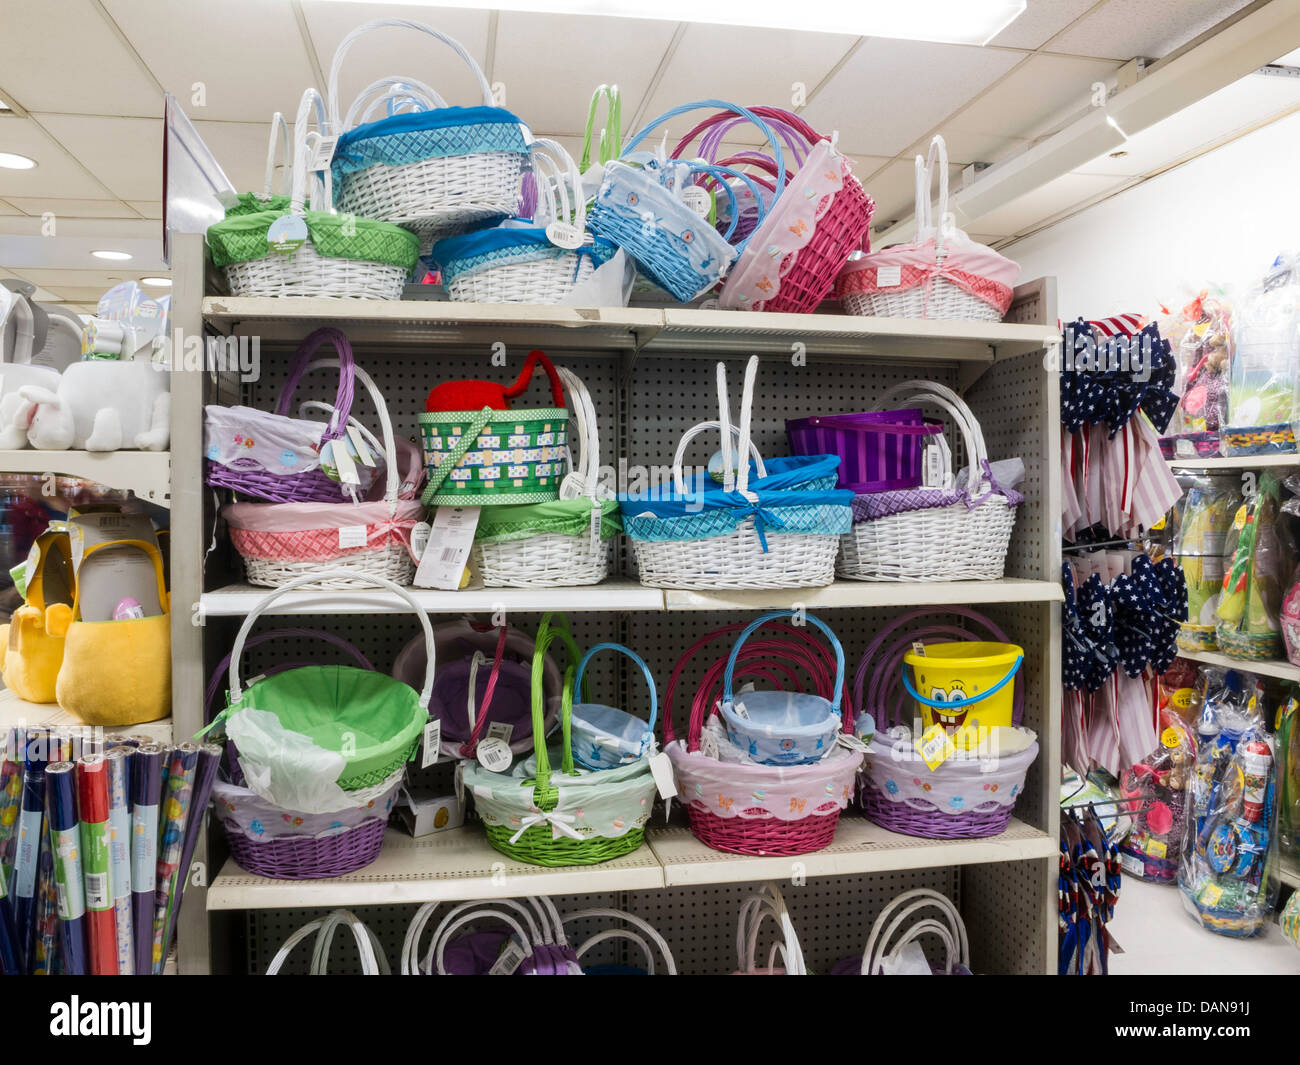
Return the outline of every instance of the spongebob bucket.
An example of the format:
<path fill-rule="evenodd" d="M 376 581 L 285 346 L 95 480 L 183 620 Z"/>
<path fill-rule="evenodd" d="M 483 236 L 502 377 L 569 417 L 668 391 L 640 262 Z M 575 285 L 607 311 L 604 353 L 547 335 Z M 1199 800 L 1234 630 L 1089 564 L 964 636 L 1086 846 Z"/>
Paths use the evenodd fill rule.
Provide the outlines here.
<path fill-rule="evenodd" d="M 921 654 L 914 650 L 904 654 L 903 682 L 906 689 L 916 702 L 926 728 L 938 723 L 950 730 L 967 724 L 983 728 L 1008 727 L 1013 724 L 1014 679 L 1023 662 L 1024 653 L 1021 647 L 1005 643 L 968 641 L 926 644 Z"/>

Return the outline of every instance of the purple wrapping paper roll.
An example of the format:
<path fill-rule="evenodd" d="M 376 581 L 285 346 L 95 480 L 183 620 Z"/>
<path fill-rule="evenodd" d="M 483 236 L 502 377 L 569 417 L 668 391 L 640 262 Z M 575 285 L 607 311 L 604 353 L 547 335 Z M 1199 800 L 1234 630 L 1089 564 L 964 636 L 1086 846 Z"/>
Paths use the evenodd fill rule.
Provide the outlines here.
<path fill-rule="evenodd" d="M 55 879 L 53 847 L 46 821 L 46 830 L 42 835 L 38 866 L 38 878 L 35 926 L 33 937 L 34 947 L 29 972 L 34 975 L 59 975 L 61 968 L 61 958 L 57 895 Z"/>
<path fill-rule="evenodd" d="M 50 764 L 46 770 L 47 814 L 54 851 L 56 895 L 61 937 L 63 971 L 69 975 L 87 975 L 85 903 L 83 876 L 80 853 L 80 829 L 76 801 L 75 767 L 70 761 Z"/>
<path fill-rule="evenodd" d="M 220 745 L 208 743 L 200 747 L 185 832 L 183 849 L 178 869 L 178 879 L 171 904 L 167 930 L 163 946 L 163 956 L 166 957 L 175 934 L 175 929 L 191 862 L 210 799 L 213 784 L 223 753 Z"/>
<path fill-rule="evenodd" d="M 10 886 L 14 901 L 14 916 L 24 968 L 29 970 L 33 961 L 38 871 L 41 840 L 45 835 L 44 812 L 47 735 L 46 730 L 32 729 L 26 736 L 21 807 L 18 820 L 18 840 L 13 875 Z"/>
<path fill-rule="evenodd" d="M 130 778 L 130 761 L 136 750 L 130 747 L 112 747 L 105 755 L 108 773 L 111 879 L 113 890 L 119 975 L 134 975 L 134 953 L 132 920 Z"/>
<path fill-rule="evenodd" d="M 151 974 L 158 831 L 164 749 L 159 744 L 142 744 L 131 758 L 131 877 L 134 953 L 134 973 L 139 975 Z"/>

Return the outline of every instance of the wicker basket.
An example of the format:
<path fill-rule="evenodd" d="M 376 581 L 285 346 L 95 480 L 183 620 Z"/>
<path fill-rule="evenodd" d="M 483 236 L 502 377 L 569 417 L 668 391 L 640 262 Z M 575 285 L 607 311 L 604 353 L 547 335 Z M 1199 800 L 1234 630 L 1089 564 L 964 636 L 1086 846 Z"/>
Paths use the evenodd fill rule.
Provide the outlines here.
<path fill-rule="evenodd" d="M 963 437 L 970 462 L 965 488 L 934 488 L 863 494 L 853 497 L 853 528 L 841 538 L 841 551 L 837 571 L 841 577 L 858 580 L 936 581 L 941 580 L 992 580 L 1002 578 L 1016 511 L 1022 497 L 1011 489 L 1001 489 L 993 476 L 980 427 L 965 401 L 944 386 L 933 382 L 909 381 L 892 388 L 879 402 L 911 404 L 926 402 L 947 410 Z M 951 473 L 945 448 L 945 477 Z"/>
<path fill-rule="evenodd" d="M 746 370 L 739 428 L 731 427 L 724 363 L 717 366 L 720 421 L 700 423 L 683 435 L 673 462 L 674 492 L 656 500 L 626 494 L 619 498 L 624 528 L 632 543 L 641 584 L 655 587 L 712 589 L 739 588 L 794 588 L 832 584 L 838 536 L 850 530 L 852 492 L 834 490 L 838 456 L 820 456 L 786 461 L 781 472 L 770 475 L 749 438 L 757 357 L 750 358 Z M 688 442 L 704 430 L 718 430 L 722 435 L 724 480 L 721 491 L 699 485 L 688 493 L 681 466 Z M 734 462 L 733 432 L 742 456 L 754 455 L 758 479 L 751 486 L 749 461 Z M 810 480 L 812 470 L 823 476 Z"/>
<path fill-rule="evenodd" d="M 776 882 L 765 884 L 760 892 L 747 898 L 740 908 L 737 933 L 737 970 L 731 975 L 809 975 L 799 941 L 784 899 Z M 768 918 L 775 924 L 780 936 L 769 948 L 766 968 L 759 965 L 758 942 L 764 923 Z M 776 963 L 779 957 L 781 964 L 779 968 Z"/>
<path fill-rule="evenodd" d="M 572 662 L 566 672 L 561 710 L 561 773 L 554 776 L 544 734 L 541 679 L 546 652 L 556 636 L 556 627 L 568 628 L 562 616 L 546 614 L 539 628 L 534 656 L 532 705 L 534 757 L 516 766 L 511 774 L 492 773 L 475 763 L 467 763 L 463 773 L 466 790 L 472 793 L 490 845 L 518 861 L 541 866 L 587 865 L 607 861 L 635 850 L 643 843 L 644 829 L 652 812 L 656 787 L 647 758 L 612 769 L 583 772 L 575 770 L 570 739 L 574 678 Z"/>
<path fill-rule="evenodd" d="M 519 899 L 498 899 L 491 902 L 472 901 L 453 904 L 440 920 L 421 958 L 421 940 L 431 918 L 441 904 L 432 901 L 421 906 L 408 928 L 403 944 L 401 970 L 403 975 L 582 975 L 577 953 L 567 942 L 564 924 L 553 901 L 544 895 Z M 481 925 L 485 918 L 499 923 L 505 927 L 488 931 Z"/>
<path fill-rule="evenodd" d="M 1281 632 L 1245 633 L 1234 627 L 1219 624 L 1215 630 L 1215 637 L 1219 650 L 1227 656 L 1245 661 L 1273 661 L 1284 655 L 1284 640 Z"/>
<path fill-rule="evenodd" d="M 340 135 L 331 163 L 338 210 L 397 224 L 418 235 L 426 251 L 435 239 L 463 231 L 485 221 L 506 217 L 514 213 L 528 156 L 524 126 L 514 114 L 493 105 L 492 90 L 477 63 L 460 43 L 425 24 L 405 19 L 378 19 L 360 26 L 345 37 L 335 53 L 329 75 L 329 111 L 332 130 Z M 481 105 L 469 108 L 442 106 L 440 98 L 435 98 L 436 106 L 353 126 L 358 108 L 353 106 L 346 126 L 341 120 L 339 82 L 343 60 L 354 43 L 366 34 L 385 28 L 404 28 L 424 33 L 448 45 L 472 72 L 481 92 Z M 392 81 L 405 83 L 414 79 L 396 78 Z"/>

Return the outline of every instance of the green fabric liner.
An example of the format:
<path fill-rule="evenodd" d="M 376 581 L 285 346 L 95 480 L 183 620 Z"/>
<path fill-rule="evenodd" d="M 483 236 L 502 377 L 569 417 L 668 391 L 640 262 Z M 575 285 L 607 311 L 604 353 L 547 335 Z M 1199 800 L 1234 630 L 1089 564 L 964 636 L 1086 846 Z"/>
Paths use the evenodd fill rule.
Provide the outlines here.
<path fill-rule="evenodd" d="M 281 215 L 289 212 L 291 203 L 290 197 L 284 195 L 274 194 L 266 201 L 258 194 L 251 192 L 246 192 L 238 195 L 237 202 L 226 210 L 225 214 L 227 218 L 269 211 L 277 211 Z"/>
<path fill-rule="evenodd" d="M 397 226 L 359 217 L 308 211 L 303 216 L 311 242 L 318 254 L 325 257 L 372 262 L 410 270 L 414 267 L 419 253 L 419 237 Z M 208 228 L 207 239 L 216 266 L 259 260 L 273 254 L 266 240 L 271 224 L 285 214 L 285 210 L 264 210 L 254 213 L 229 216 Z M 342 229 L 349 220 L 356 230 L 350 237 L 343 235 Z"/>
<path fill-rule="evenodd" d="M 577 500 L 560 500 L 536 504 L 485 509 L 481 513 L 475 535 L 477 541 L 501 542 L 525 539 L 541 533 L 550 533 L 575 536 L 584 535 L 591 526 L 591 499 L 585 497 Z M 609 539 L 622 529 L 617 500 L 603 500 L 601 504 L 601 540 Z"/>
<path fill-rule="evenodd" d="M 517 410 L 493 411 L 489 421 L 482 430 L 483 435 L 509 433 L 514 425 L 530 426 L 534 422 L 562 421 L 567 424 L 568 408 L 524 408 Z M 417 414 L 417 423 L 421 426 L 455 426 L 473 421 L 482 411 L 447 411 L 427 412 Z"/>

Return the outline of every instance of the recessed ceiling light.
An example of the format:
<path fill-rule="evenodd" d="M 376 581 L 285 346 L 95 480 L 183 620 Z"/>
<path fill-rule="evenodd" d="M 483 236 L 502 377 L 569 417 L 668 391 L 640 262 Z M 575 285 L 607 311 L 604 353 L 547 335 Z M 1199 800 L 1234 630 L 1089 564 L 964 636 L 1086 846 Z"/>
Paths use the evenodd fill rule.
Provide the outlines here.
<path fill-rule="evenodd" d="M 31 169 L 37 166 L 36 161 L 28 157 L 14 153 L 0 152 L 0 168 L 19 170 Z"/>
<path fill-rule="evenodd" d="M 169 287 L 173 284 L 171 279 L 162 277 L 145 277 L 140 279 L 140 282 L 145 285 L 161 287 Z"/>
<path fill-rule="evenodd" d="M 96 250 L 91 253 L 96 258 L 113 261 L 126 261 L 132 258 L 131 254 L 119 251 L 105 250 Z"/>

